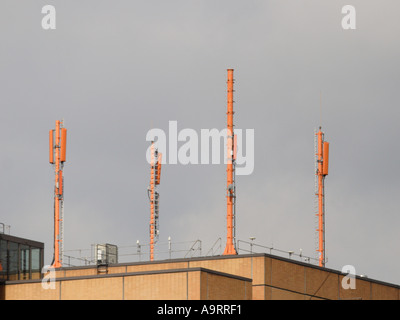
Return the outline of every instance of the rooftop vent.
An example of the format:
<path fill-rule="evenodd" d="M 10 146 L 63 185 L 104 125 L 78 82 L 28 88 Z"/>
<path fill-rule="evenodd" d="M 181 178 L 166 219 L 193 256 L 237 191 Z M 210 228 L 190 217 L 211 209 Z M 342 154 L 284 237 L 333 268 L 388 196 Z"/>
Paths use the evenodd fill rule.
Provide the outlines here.
<path fill-rule="evenodd" d="M 96 244 L 95 247 L 95 257 L 97 265 L 103 265 L 114 264 L 118 263 L 118 248 L 116 245 L 108 244 Z"/>

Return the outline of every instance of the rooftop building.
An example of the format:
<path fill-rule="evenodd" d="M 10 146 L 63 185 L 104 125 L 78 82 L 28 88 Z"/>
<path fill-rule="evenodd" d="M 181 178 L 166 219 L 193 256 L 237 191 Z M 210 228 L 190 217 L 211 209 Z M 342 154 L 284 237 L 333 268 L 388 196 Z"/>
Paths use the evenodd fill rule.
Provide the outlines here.
<path fill-rule="evenodd" d="M 106 300 L 235 300 L 352 300 L 400 300 L 400 286 L 360 276 L 354 276 L 354 289 L 342 285 L 348 275 L 339 271 L 265 253 L 174 259 L 128 263 L 104 264 L 76 267 L 65 267 L 54 269 L 53 273 L 46 273 L 43 278 L 10 279 L 0 283 L 0 298 L 7 300 L 21 299 L 72 300 L 82 299 L 89 300 L 101 299 Z"/>

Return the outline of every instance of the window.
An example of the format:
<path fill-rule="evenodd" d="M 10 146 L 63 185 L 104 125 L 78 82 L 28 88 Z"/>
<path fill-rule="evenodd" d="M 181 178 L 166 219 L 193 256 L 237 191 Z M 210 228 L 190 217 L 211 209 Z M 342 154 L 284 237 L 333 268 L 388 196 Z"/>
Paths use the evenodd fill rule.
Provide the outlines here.
<path fill-rule="evenodd" d="M 9 241 L 8 244 L 8 280 L 18 280 L 18 243 L 13 242 Z"/>
<path fill-rule="evenodd" d="M 20 244 L 19 253 L 20 251 L 19 271 L 19 279 L 22 280 L 29 279 L 30 277 L 30 250 L 29 246 Z"/>
<path fill-rule="evenodd" d="M 6 280 L 7 278 L 7 241 L 5 240 L 0 239 L 0 281 L 1 279 Z"/>
<path fill-rule="evenodd" d="M 41 279 L 41 270 L 43 266 L 43 252 L 44 246 L 42 243 L 8 235 L 0 234 L 0 280 L 16 280 Z"/>
<path fill-rule="evenodd" d="M 41 275 L 41 250 L 38 248 L 31 248 L 31 265 L 32 279 L 40 279 Z"/>

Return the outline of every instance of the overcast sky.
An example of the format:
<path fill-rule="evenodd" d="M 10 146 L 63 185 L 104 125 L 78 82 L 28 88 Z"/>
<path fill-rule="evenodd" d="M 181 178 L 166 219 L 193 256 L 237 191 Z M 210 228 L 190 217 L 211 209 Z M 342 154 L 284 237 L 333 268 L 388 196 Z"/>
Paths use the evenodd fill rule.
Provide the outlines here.
<path fill-rule="evenodd" d="M 255 168 L 251 175 L 237 177 L 237 238 L 277 248 L 315 257 L 314 160 L 314 131 L 320 124 L 330 145 L 330 169 L 326 181 L 326 233 L 327 267 L 339 270 L 345 265 L 353 265 L 358 273 L 379 280 L 400 284 L 399 215 L 400 175 L 399 127 L 400 43 L 399 0 L 370 1 L 268 1 L 239 0 L 199 1 L 102 1 L 25 1 L 3 0 L 0 5 L 0 98 L 2 114 L 0 118 L 0 193 L 0 222 L 10 225 L 12 235 L 45 242 L 46 262 L 50 264 L 53 252 L 53 197 L 54 171 L 48 160 L 48 132 L 55 127 L 55 121 L 63 119 L 68 130 L 67 159 L 65 166 L 65 249 L 89 249 L 92 243 L 110 243 L 123 246 L 149 242 L 148 228 L 150 211 L 147 195 L 150 171 L 145 155 L 149 143 L 145 137 L 150 128 L 161 128 L 168 134 L 168 121 L 177 121 L 178 129 L 223 129 L 226 125 L 226 69 L 233 67 L 235 79 L 235 128 L 255 130 Z M 160 192 L 160 242 L 202 240 L 204 254 L 220 236 L 225 247 L 226 230 L 225 165 L 166 165 L 162 169 Z M 43 30 L 41 8 L 48 3 L 56 7 L 56 30 Z M 341 8 L 349 3 L 356 8 L 356 30 L 343 30 Z"/>

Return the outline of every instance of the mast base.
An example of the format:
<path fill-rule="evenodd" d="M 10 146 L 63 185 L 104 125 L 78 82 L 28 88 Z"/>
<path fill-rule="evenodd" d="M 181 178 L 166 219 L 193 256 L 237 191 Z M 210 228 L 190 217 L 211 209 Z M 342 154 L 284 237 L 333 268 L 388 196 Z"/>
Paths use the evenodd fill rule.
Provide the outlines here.
<path fill-rule="evenodd" d="M 224 255 L 236 255 L 238 254 L 233 244 L 234 243 L 228 243 L 226 246 L 225 250 L 223 254 Z"/>

